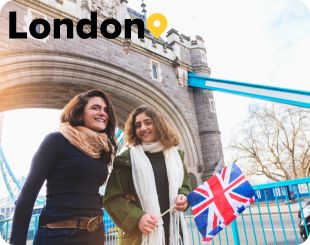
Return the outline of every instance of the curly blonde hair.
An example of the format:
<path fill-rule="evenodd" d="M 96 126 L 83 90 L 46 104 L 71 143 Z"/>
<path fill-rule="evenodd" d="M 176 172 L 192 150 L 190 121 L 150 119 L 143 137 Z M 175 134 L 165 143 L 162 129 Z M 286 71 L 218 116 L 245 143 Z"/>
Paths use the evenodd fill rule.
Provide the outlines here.
<path fill-rule="evenodd" d="M 165 149 L 175 146 L 179 145 L 179 137 L 175 129 L 173 129 L 161 115 L 152 108 L 147 106 L 143 105 L 134 110 L 129 116 L 125 124 L 125 132 L 126 136 L 125 141 L 129 146 L 134 145 L 138 145 L 142 143 L 138 137 L 136 133 L 136 128 L 135 124 L 136 118 L 139 114 L 144 113 L 152 119 L 157 137 L 157 138 L 161 143 Z"/>

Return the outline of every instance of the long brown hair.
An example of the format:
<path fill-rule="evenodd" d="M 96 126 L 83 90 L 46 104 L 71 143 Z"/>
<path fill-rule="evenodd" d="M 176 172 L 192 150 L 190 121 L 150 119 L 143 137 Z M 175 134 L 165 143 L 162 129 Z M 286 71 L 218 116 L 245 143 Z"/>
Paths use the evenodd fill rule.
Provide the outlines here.
<path fill-rule="evenodd" d="M 136 133 L 136 128 L 135 124 L 136 118 L 139 114 L 144 113 L 152 119 L 156 132 L 157 138 L 161 143 L 165 149 L 175 146 L 179 144 L 179 137 L 175 129 L 173 129 L 161 115 L 152 108 L 147 106 L 143 105 L 134 110 L 129 116 L 125 124 L 125 132 L 126 136 L 125 140 L 128 145 L 138 145 L 142 143 L 138 137 Z"/>
<path fill-rule="evenodd" d="M 112 104 L 109 98 L 103 91 L 97 89 L 94 89 L 81 93 L 72 98 L 65 106 L 61 114 L 61 122 L 67 122 L 74 126 L 84 126 L 84 123 L 80 116 L 84 114 L 84 109 L 89 100 L 94 97 L 101 97 L 105 102 L 108 108 L 108 122 L 106 127 L 103 132 L 106 133 L 112 144 L 115 152 L 116 148 L 116 140 L 115 133 L 116 123 L 116 119 Z"/>

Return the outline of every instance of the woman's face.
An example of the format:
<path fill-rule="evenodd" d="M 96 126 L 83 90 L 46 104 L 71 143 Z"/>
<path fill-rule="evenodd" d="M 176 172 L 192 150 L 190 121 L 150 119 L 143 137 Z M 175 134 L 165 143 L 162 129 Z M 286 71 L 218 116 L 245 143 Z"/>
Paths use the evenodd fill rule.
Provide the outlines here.
<path fill-rule="evenodd" d="M 153 122 L 153 120 L 144 113 L 141 113 L 136 116 L 135 122 L 136 134 L 138 137 L 142 142 L 143 143 L 149 143 L 157 141 L 157 137 L 155 128 Z"/>
<path fill-rule="evenodd" d="M 84 124 L 84 126 L 94 131 L 98 132 L 102 132 L 106 127 L 107 126 L 109 117 L 108 116 L 108 107 L 103 98 L 99 97 L 91 97 L 88 102 L 84 108 L 84 111 L 82 117 Z"/>

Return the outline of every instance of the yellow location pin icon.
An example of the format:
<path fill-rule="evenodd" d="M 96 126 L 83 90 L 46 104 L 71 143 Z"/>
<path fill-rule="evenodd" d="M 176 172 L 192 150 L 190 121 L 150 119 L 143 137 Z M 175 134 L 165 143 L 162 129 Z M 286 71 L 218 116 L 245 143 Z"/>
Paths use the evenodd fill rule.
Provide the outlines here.
<path fill-rule="evenodd" d="M 155 13 L 151 15 L 150 15 L 147 20 L 147 27 L 153 35 L 157 38 L 164 32 L 167 27 L 167 20 L 165 16 L 159 13 Z"/>

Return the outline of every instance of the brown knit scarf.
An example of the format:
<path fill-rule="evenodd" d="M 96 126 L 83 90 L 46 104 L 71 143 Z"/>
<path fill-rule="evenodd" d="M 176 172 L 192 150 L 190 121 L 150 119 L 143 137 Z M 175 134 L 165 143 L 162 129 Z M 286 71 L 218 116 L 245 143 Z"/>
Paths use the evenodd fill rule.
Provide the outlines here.
<path fill-rule="evenodd" d="M 105 133 L 99 133 L 92 130 L 88 128 L 83 126 L 79 126 L 73 127 L 67 122 L 60 124 L 60 131 L 67 140 L 73 145 L 81 151 L 87 155 L 95 159 L 99 159 L 102 152 L 107 152 L 112 151 L 112 145 Z"/>

